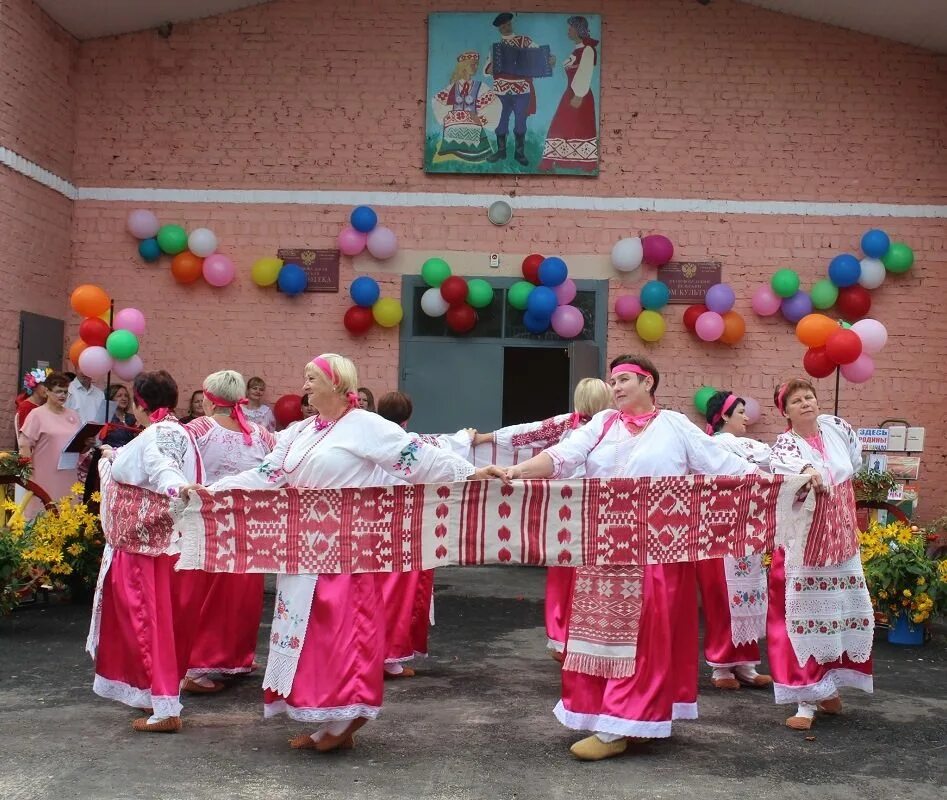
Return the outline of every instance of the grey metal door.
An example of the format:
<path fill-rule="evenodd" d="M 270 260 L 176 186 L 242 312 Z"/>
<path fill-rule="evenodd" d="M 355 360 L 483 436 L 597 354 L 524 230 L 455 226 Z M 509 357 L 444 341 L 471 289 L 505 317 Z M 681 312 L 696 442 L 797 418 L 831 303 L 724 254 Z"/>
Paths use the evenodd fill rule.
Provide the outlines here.
<path fill-rule="evenodd" d="M 587 377 L 598 378 L 602 377 L 599 346 L 591 341 L 575 341 L 568 345 L 570 377 L 570 403 L 578 382 Z"/>
<path fill-rule="evenodd" d="M 28 312 L 20 311 L 20 354 L 18 380 L 29 370 L 39 366 L 48 366 L 57 371 L 63 369 L 64 321 Z"/>

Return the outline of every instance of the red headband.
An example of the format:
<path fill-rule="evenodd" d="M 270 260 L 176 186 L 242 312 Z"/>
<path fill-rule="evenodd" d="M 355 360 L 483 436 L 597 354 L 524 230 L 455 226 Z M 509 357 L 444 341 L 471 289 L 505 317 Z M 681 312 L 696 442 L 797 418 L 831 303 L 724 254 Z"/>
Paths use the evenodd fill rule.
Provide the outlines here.
<path fill-rule="evenodd" d="M 149 409 L 148 405 L 137 391 L 134 391 L 134 397 L 135 403 L 141 408 L 149 413 L 149 418 L 150 422 L 155 423 L 159 422 L 172 413 L 169 408 L 165 407 L 152 411 Z"/>
<path fill-rule="evenodd" d="M 611 370 L 611 377 L 624 373 L 632 373 L 644 377 L 650 377 L 653 379 L 653 374 L 643 369 L 637 365 L 624 363 L 618 365 Z"/>
<path fill-rule="evenodd" d="M 245 397 L 236 401 L 226 400 L 215 395 L 205 388 L 203 390 L 204 396 L 217 407 L 231 408 L 230 416 L 237 421 L 243 436 L 244 443 L 248 445 L 252 444 L 252 432 L 243 412 L 242 406 L 249 402 Z"/>
<path fill-rule="evenodd" d="M 714 427 L 737 402 L 739 398 L 730 392 L 725 400 L 720 410 L 715 414 L 713 416 L 706 427 L 706 432 L 712 436 L 714 432 Z"/>
<path fill-rule="evenodd" d="M 329 380 L 333 387 L 339 386 L 339 380 L 328 361 L 320 355 L 312 359 L 310 363 L 318 368 Z M 358 395 L 354 392 L 346 392 L 346 397 L 351 408 L 358 408 Z"/>

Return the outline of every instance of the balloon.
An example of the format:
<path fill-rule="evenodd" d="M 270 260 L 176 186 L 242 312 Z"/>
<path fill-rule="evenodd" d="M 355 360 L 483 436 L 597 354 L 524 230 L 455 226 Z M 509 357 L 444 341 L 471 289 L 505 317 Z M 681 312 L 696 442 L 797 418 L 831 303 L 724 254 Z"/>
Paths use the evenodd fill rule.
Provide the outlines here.
<path fill-rule="evenodd" d="M 730 286 L 724 283 L 720 283 L 712 286 L 707 290 L 705 297 L 705 304 L 709 310 L 719 314 L 723 314 L 731 310 L 735 302 L 735 294 Z"/>
<path fill-rule="evenodd" d="M 549 329 L 551 322 L 551 318 L 546 316 L 535 314 L 527 310 L 523 317 L 523 321 L 524 325 L 530 333 L 537 334 L 545 333 Z"/>
<path fill-rule="evenodd" d="M 372 312 L 374 319 L 380 326 L 388 328 L 397 326 L 401 321 L 403 317 L 403 308 L 398 300 L 391 298 L 382 298 L 376 302 L 372 308 Z"/>
<path fill-rule="evenodd" d="M 556 307 L 551 318 L 552 329 L 560 336 L 564 338 L 573 338 L 581 333 L 585 326 L 585 319 L 580 309 L 570 305 Z"/>
<path fill-rule="evenodd" d="M 433 287 L 428 289 L 422 294 L 421 301 L 421 306 L 422 310 L 427 316 L 434 317 L 439 317 L 444 315 L 450 307 L 449 303 L 443 299 L 439 289 Z"/>
<path fill-rule="evenodd" d="M 280 397 L 273 406 L 274 417 L 281 428 L 284 428 L 292 423 L 303 419 L 301 404 L 302 399 L 299 395 L 289 394 Z"/>
<path fill-rule="evenodd" d="M 761 409 L 758 401 L 751 397 L 744 397 L 744 411 L 748 419 L 747 420 L 748 424 L 754 424 L 759 421 L 761 414 Z"/>
<path fill-rule="evenodd" d="M 881 260 L 888 271 L 897 274 L 903 273 L 909 270 L 913 264 L 914 260 L 914 253 L 906 244 L 897 242 L 898 243 L 892 243 L 888 251 Z"/>
<path fill-rule="evenodd" d="M 548 320 L 558 306 L 555 294 L 550 288 L 543 286 L 537 286 L 530 294 L 527 301 L 527 310 L 532 313 L 534 318 L 542 317 Z"/>
<path fill-rule="evenodd" d="M 476 278 L 468 281 L 467 303 L 476 309 L 488 307 L 492 302 L 494 295 L 493 287 L 484 279 Z"/>
<path fill-rule="evenodd" d="M 284 263 L 281 259 L 274 257 L 265 257 L 256 261 L 251 268 L 251 278 L 255 284 L 261 287 L 267 287 L 272 285 L 277 282 L 280 271 Z"/>
<path fill-rule="evenodd" d="M 785 298 L 793 296 L 799 291 L 800 281 L 798 274 L 794 270 L 788 269 L 780 269 L 772 276 L 770 284 L 773 292 L 780 297 Z"/>
<path fill-rule="evenodd" d="M 842 365 L 849 364 L 856 360 L 862 353 L 862 343 L 857 333 L 850 329 L 839 329 L 828 338 L 825 346 L 826 354 L 835 364 Z"/>
<path fill-rule="evenodd" d="M 823 378 L 832 374 L 836 368 L 836 364 L 827 354 L 825 346 L 812 348 L 807 351 L 803 359 L 803 367 L 809 375 L 815 378 Z"/>
<path fill-rule="evenodd" d="M 731 310 L 724 313 L 722 316 L 724 324 L 724 329 L 719 340 L 726 344 L 735 344 L 743 338 L 746 330 L 745 322 L 742 316 L 737 312 Z"/>
<path fill-rule="evenodd" d="M 706 414 L 707 409 L 707 405 L 712 396 L 717 393 L 717 390 L 708 386 L 702 386 L 695 392 L 694 399 L 694 403 L 697 410 L 702 414 Z"/>
<path fill-rule="evenodd" d="M 863 288 L 871 290 L 880 287 L 883 283 L 887 273 L 884 265 L 881 260 L 874 258 L 865 258 L 860 261 L 860 276 L 858 282 Z"/>
<path fill-rule="evenodd" d="M 371 255 L 380 260 L 384 260 L 393 257 L 396 253 L 398 248 L 396 235 L 391 229 L 383 226 L 377 226 L 367 235 L 367 249 Z"/>
<path fill-rule="evenodd" d="M 220 288 L 228 285 L 234 280 L 236 273 L 236 268 L 232 260 L 228 257 L 219 253 L 214 253 L 203 260 L 202 273 L 205 280 L 209 285 Z"/>
<path fill-rule="evenodd" d="M 641 238 L 642 254 L 642 261 L 646 264 L 658 267 L 667 264 L 673 256 L 674 249 L 671 241 L 666 236 L 660 235 L 649 235 Z"/>
<path fill-rule="evenodd" d="M 559 306 L 570 304 L 575 298 L 577 294 L 577 288 L 573 279 L 567 277 L 562 283 L 552 289 L 556 295 Z"/>
<path fill-rule="evenodd" d="M 718 340 L 723 333 L 725 328 L 725 324 L 722 315 L 712 311 L 707 311 L 700 315 L 695 324 L 695 331 L 697 335 L 701 340 L 709 342 Z"/>
<path fill-rule="evenodd" d="M 352 282 L 349 289 L 350 297 L 355 304 L 362 307 L 371 308 L 378 300 L 380 296 L 380 288 L 377 282 L 372 278 L 368 276 L 360 276 Z"/>
<path fill-rule="evenodd" d="M 870 355 L 863 353 L 852 362 L 841 366 L 840 369 L 841 375 L 848 381 L 852 383 L 861 383 L 865 382 L 871 378 L 874 372 L 875 368 L 874 362 Z"/>
<path fill-rule="evenodd" d="M 160 248 L 165 253 L 171 255 L 176 255 L 186 250 L 188 238 L 185 229 L 178 225 L 164 225 L 158 230 L 156 238 Z"/>
<path fill-rule="evenodd" d="M 131 211 L 128 215 L 126 223 L 127 229 L 135 238 L 146 240 L 155 237 L 160 228 L 160 224 L 155 214 L 147 210 L 139 209 Z"/>
<path fill-rule="evenodd" d="M 277 281 L 278 286 L 281 291 L 289 296 L 293 296 L 304 292 L 308 284 L 308 279 L 306 273 L 300 265 L 293 263 L 286 263 L 280 270 Z"/>
<path fill-rule="evenodd" d="M 636 330 L 639 336 L 643 341 L 650 342 L 655 342 L 661 339 L 665 331 L 665 322 L 663 318 L 657 311 L 646 309 L 639 314 L 636 320 Z"/>
<path fill-rule="evenodd" d="M 97 317 L 85 318 L 79 327 L 79 333 L 80 339 L 88 345 L 93 346 L 105 346 L 106 341 L 112 329 L 106 322 Z"/>
<path fill-rule="evenodd" d="M 642 306 L 646 309 L 654 310 L 658 310 L 665 306 L 668 302 L 670 294 L 669 287 L 661 281 L 657 280 L 647 281 L 640 291 L 640 298 Z"/>
<path fill-rule="evenodd" d="M 137 354 L 128 359 L 123 361 L 116 361 L 113 366 L 113 370 L 117 377 L 122 380 L 131 381 L 143 370 L 144 366 L 142 360 Z"/>
<path fill-rule="evenodd" d="M 351 226 L 355 231 L 368 234 L 377 226 L 377 214 L 370 206 L 358 206 L 350 213 L 350 222 Z"/>
<path fill-rule="evenodd" d="M 824 310 L 829 308 L 834 305 L 838 297 L 839 290 L 831 280 L 823 279 L 814 283 L 810 291 L 810 297 L 814 308 Z"/>
<path fill-rule="evenodd" d="M 77 364 L 78 369 L 85 374 L 94 379 L 103 377 L 111 370 L 113 363 L 113 359 L 104 347 L 96 346 L 91 346 L 84 349 L 79 356 Z"/>
<path fill-rule="evenodd" d="M 641 239 L 637 237 L 620 239 L 613 247 L 611 255 L 612 264 L 618 270 L 622 272 L 629 272 L 635 270 L 641 265 L 643 258 L 643 247 Z"/>
<path fill-rule="evenodd" d="M 128 330 L 137 336 L 143 335 L 146 328 L 145 318 L 142 312 L 136 308 L 126 308 L 119 311 L 115 314 L 112 327 L 117 330 Z"/>
<path fill-rule="evenodd" d="M 709 310 L 704 304 L 696 304 L 688 307 L 685 311 L 683 317 L 683 322 L 687 330 L 694 332 L 696 328 L 696 324 L 697 320 L 701 315 Z"/>
<path fill-rule="evenodd" d="M 356 305 L 349 308 L 345 313 L 343 319 L 343 324 L 347 331 L 354 335 L 360 335 L 365 333 L 372 327 L 374 320 L 372 309 Z"/>
<path fill-rule="evenodd" d="M 642 311 L 642 306 L 639 298 L 633 295 L 624 295 L 617 298 L 615 304 L 615 312 L 618 318 L 623 321 L 632 321 L 636 319 Z"/>
<path fill-rule="evenodd" d="M 880 322 L 874 319 L 866 318 L 858 321 L 853 324 L 851 328 L 859 337 L 862 342 L 863 353 L 872 354 L 876 354 L 885 346 L 887 339 L 887 331 L 885 326 Z"/>
<path fill-rule="evenodd" d="M 465 279 L 458 276 L 450 276 L 440 286 L 440 291 L 443 299 L 453 306 L 467 303 L 468 285 Z"/>
<path fill-rule="evenodd" d="M 507 291 L 507 299 L 510 305 L 514 308 L 522 311 L 527 308 L 528 298 L 531 293 L 535 288 L 534 284 L 528 281 L 516 281 Z"/>
<path fill-rule="evenodd" d="M 454 333 L 465 333 L 470 331 L 476 326 L 478 318 L 474 309 L 470 306 L 464 303 L 459 305 L 453 306 L 447 311 L 446 320 L 448 326 Z"/>
<path fill-rule="evenodd" d="M 813 305 L 811 300 L 805 292 L 800 291 L 790 297 L 784 298 L 781 304 L 781 310 L 784 318 L 793 323 L 797 322 L 813 311 Z"/>
<path fill-rule="evenodd" d="M 877 229 L 871 229 L 862 236 L 861 243 L 861 248 L 865 255 L 872 259 L 881 259 L 888 251 L 890 244 L 890 240 L 888 236 L 884 231 Z"/>
<path fill-rule="evenodd" d="M 352 257 L 356 256 L 363 252 L 367 244 L 367 235 L 357 230 L 350 226 L 345 226 L 340 232 L 337 238 L 337 244 L 341 253 L 344 255 Z"/>
<path fill-rule="evenodd" d="M 70 303 L 73 310 L 85 317 L 97 317 L 109 311 L 112 302 L 109 297 L 99 286 L 85 284 L 77 287 L 70 296 Z"/>
<path fill-rule="evenodd" d="M 148 238 L 139 242 L 138 251 L 141 258 L 146 262 L 150 263 L 159 259 L 161 255 L 161 250 L 156 238 Z"/>
<path fill-rule="evenodd" d="M 195 255 L 205 258 L 214 254 L 217 249 L 218 243 L 216 235 L 210 230 L 206 228 L 197 228 L 188 235 L 187 242 L 188 249 Z"/>
<path fill-rule="evenodd" d="M 426 260 L 422 266 L 421 273 L 422 279 L 431 287 L 436 288 L 441 286 L 441 284 L 451 276 L 451 271 L 447 262 L 440 258 L 435 257 Z"/>
<path fill-rule="evenodd" d="M 840 289 L 836 307 L 839 313 L 848 320 L 856 320 L 866 316 L 869 312 L 871 307 L 871 295 L 867 289 L 858 284 Z"/>
<path fill-rule="evenodd" d="M 751 306 L 756 314 L 762 316 L 771 316 L 779 311 L 781 306 L 781 299 L 768 285 L 764 285 L 757 288 L 754 293 L 751 302 Z"/>
<path fill-rule="evenodd" d="M 560 258 L 553 256 L 545 259 L 540 263 L 538 271 L 538 277 L 541 284 L 548 287 L 554 287 L 558 286 L 564 282 L 568 276 L 568 271 L 566 263 Z"/>
<path fill-rule="evenodd" d="M 534 285 L 539 285 L 539 267 L 546 258 L 542 255 L 534 253 L 527 256 L 522 263 L 522 273 L 525 279 Z"/>
<path fill-rule="evenodd" d="M 828 271 L 829 278 L 833 284 L 840 288 L 854 285 L 858 282 L 860 275 L 860 265 L 859 261 L 855 256 L 846 253 L 834 257 L 830 263 Z"/>
<path fill-rule="evenodd" d="M 73 342 L 69 349 L 68 358 L 73 365 L 78 366 L 78 360 L 81 354 L 88 346 L 85 342 L 80 339 Z"/>
<path fill-rule="evenodd" d="M 188 284 L 197 281 L 202 275 L 203 259 L 199 258 L 186 250 L 173 257 L 171 264 L 171 272 L 176 281 L 183 284 Z"/>
<path fill-rule="evenodd" d="M 811 313 L 801 318 L 796 326 L 796 335 L 800 342 L 810 348 L 823 347 L 830 335 L 839 329 L 839 324 L 829 317 L 823 314 Z"/>
<path fill-rule="evenodd" d="M 135 334 L 127 330 L 117 330 L 108 335 L 105 347 L 111 357 L 117 360 L 126 360 L 137 354 L 139 347 L 139 343 Z"/>

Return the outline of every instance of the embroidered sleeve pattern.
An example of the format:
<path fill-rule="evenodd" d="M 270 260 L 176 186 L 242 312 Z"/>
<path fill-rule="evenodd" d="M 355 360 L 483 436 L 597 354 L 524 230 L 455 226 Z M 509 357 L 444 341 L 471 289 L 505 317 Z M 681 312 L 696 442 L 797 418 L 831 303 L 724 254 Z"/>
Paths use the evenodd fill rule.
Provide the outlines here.
<path fill-rule="evenodd" d="M 155 443 L 157 448 L 160 453 L 173 461 L 183 473 L 188 443 L 186 437 L 177 431 L 170 429 L 163 425 L 156 433 Z"/>
<path fill-rule="evenodd" d="M 424 444 L 420 439 L 416 438 L 410 441 L 409 444 L 402 449 L 396 462 L 392 467 L 397 471 L 402 472 L 406 475 L 410 475 L 419 459 L 418 452 Z"/>
<path fill-rule="evenodd" d="M 531 431 L 511 436 L 511 446 L 515 449 L 521 449 L 531 446 L 550 446 L 559 442 L 569 423 L 569 416 L 567 415 L 558 422 L 556 417 L 550 418 L 542 422 L 540 426 Z"/>
<path fill-rule="evenodd" d="M 438 436 L 434 435 L 426 434 L 422 434 L 417 437 L 422 443 L 430 445 L 439 448 L 441 445 Z"/>
<path fill-rule="evenodd" d="M 264 460 L 257 468 L 257 472 L 261 474 L 269 483 L 278 483 L 283 477 L 284 473 L 282 469 L 272 464 L 268 460 Z"/>

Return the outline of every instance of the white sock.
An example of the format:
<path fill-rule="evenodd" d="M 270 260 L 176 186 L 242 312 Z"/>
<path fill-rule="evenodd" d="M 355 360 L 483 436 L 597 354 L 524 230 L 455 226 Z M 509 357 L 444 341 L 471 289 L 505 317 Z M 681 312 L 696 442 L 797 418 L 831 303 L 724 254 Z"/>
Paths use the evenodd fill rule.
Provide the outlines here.
<path fill-rule="evenodd" d="M 166 719 L 168 719 L 171 717 L 165 717 L 154 715 L 148 718 L 147 725 L 153 725 L 161 722 Z"/>
<path fill-rule="evenodd" d="M 206 676 L 200 675 L 196 676 L 188 674 L 188 679 L 201 686 L 205 688 L 211 688 L 215 685 L 214 681 Z"/>
<path fill-rule="evenodd" d="M 802 702 L 798 704 L 796 716 L 808 719 L 813 719 L 816 711 L 816 705 L 811 703 Z"/>
<path fill-rule="evenodd" d="M 759 676 L 759 674 L 753 665 L 739 665 L 733 669 L 737 675 L 747 680 L 751 680 Z"/>
<path fill-rule="evenodd" d="M 713 668 L 712 679 L 733 679 L 734 675 L 731 668 Z"/>
<path fill-rule="evenodd" d="M 623 735 L 601 732 L 596 732 L 595 735 L 598 739 L 604 743 L 609 743 L 625 738 Z"/>
<path fill-rule="evenodd" d="M 401 674 L 404 670 L 402 664 L 398 663 L 393 663 L 389 664 L 385 663 L 384 668 L 385 672 L 392 675 L 396 675 Z"/>

